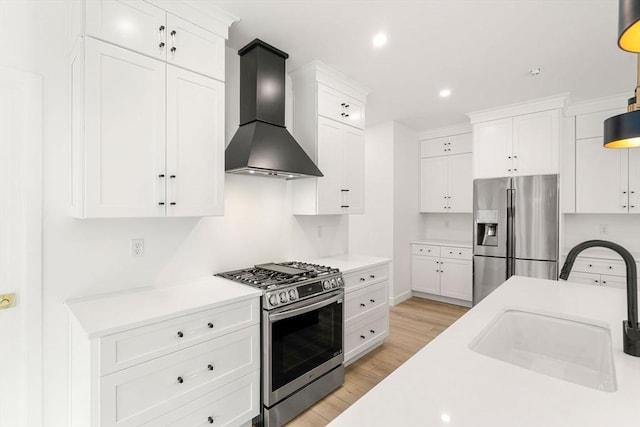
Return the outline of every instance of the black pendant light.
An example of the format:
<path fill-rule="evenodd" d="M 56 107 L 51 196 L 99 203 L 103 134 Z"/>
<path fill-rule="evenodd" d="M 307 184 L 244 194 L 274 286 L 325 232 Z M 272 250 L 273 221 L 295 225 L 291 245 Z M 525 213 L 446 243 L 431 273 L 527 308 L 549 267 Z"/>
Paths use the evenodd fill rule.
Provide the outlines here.
<path fill-rule="evenodd" d="M 640 95 L 640 55 L 638 55 L 638 60 L 637 83 L 634 97 L 630 98 L 628 102 L 628 112 L 606 119 L 604 123 L 604 139 L 603 144 L 605 148 L 629 148 L 640 147 Z M 640 53 L 640 0 L 619 0 L 619 33 L 618 44 L 621 49 L 632 52 Z"/>
<path fill-rule="evenodd" d="M 640 53 L 640 1 L 636 0 L 619 0 L 619 5 L 618 46 L 622 49 L 631 52 Z"/>

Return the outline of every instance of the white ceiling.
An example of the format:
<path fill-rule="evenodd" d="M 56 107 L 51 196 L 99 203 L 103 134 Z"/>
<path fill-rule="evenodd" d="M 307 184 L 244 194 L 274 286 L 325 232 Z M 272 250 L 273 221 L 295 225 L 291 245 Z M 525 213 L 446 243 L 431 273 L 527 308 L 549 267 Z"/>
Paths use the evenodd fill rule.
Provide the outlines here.
<path fill-rule="evenodd" d="M 636 56 L 617 48 L 617 0 L 376 0 L 206 0 L 212 4 L 239 17 L 240 21 L 231 26 L 228 46 L 238 49 L 257 37 L 290 54 L 286 67 L 292 70 L 314 60 L 320 60 L 372 89 L 367 101 L 367 126 L 395 119 L 417 130 L 465 123 L 467 119 L 465 113 L 546 96 L 569 92 L 573 101 L 577 101 L 617 94 L 633 95 L 636 79 Z M 379 31 L 386 31 L 390 42 L 381 49 L 372 48 L 372 37 Z M 453 91 L 449 98 L 441 99 L 437 93 L 445 86 Z M 529 76 L 529 70 L 536 67 L 543 69 L 539 76 Z"/>

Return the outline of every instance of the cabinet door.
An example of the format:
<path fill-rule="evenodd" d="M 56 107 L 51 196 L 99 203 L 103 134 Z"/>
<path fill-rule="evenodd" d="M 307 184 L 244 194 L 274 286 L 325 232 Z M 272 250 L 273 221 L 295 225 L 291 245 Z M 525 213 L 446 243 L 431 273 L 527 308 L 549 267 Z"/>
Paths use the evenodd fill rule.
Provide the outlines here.
<path fill-rule="evenodd" d="M 359 129 L 364 129 L 365 125 L 365 108 L 363 103 L 353 98 L 349 97 L 344 97 L 345 101 L 345 115 L 343 121 L 346 123 Z"/>
<path fill-rule="evenodd" d="M 364 213 L 364 134 L 361 130 L 344 126 L 342 133 L 342 141 L 344 157 L 343 166 L 343 182 L 341 190 L 342 196 L 342 206 L 349 206 L 347 209 L 348 213 Z"/>
<path fill-rule="evenodd" d="M 448 156 L 449 165 L 448 170 L 448 200 L 449 212 L 460 213 L 472 213 L 473 193 L 472 158 L 472 153 L 470 153 Z"/>
<path fill-rule="evenodd" d="M 600 285 L 600 275 L 598 274 L 574 271 L 570 275 L 568 279 L 569 282 L 579 283 L 598 286 Z"/>
<path fill-rule="evenodd" d="M 421 141 L 421 158 L 429 157 L 433 157 L 446 155 L 448 152 L 448 142 L 450 142 L 448 138 L 435 138 Z"/>
<path fill-rule="evenodd" d="M 576 141 L 576 213 L 626 213 L 628 202 L 627 194 L 628 188 L 628 149 L 607 149 L 602 146 L 602 138 L 592 138 Z"/>
<path fill-rule="evenodd" d="M 165 11 L 140 0 L 123 1 L 115 0 L 93 0 L 83 2 L 86 6 L 86 34 L 159 59 L 164 59 L 166 52 L 166 32 Z"/>
<path fill-rule="evenodd" d="M 472 153 L 472 133 L 465 133 L 467 134 L 462 134 L 450 136 L 445 138 L 446 144 L 447 154 L 451 154 Z"/>
<path fill-rule="evenodd" d="M 318 120 L 318 159 L 317 166 L 323 172 L 324 176 L 317 179 L 317 198 L 318 214 L 338 214 L 342 213 L 342 186 L 343 166 L 342 131 L 343 125 L 334 121 L 319 117 Z"/>
<path fill-rule="evenodd" d="M 519 116 L 513 118 L 513 174 L 518 175 L 551 174 L 558 173 L 559 122 L 559 113 L 555 110 Z"/>
<path fill-rule="evenodd" d="M 225 66 L 224 59 L 225 39 L 202 28 L 173 15 L 167 13 L 167 61 L 172 64 L 210 76 L 220 80 L 224 80 Z"/>
<path fill-rule="evenodd" d="M 86 37 L 85 106 L 85 213 L 87 217 L 139 217 L 164 215 L 164 207 L 157 204 L 164 201 L 164 181 L 158 176 L 165 173 L 165 64 L 160 61 Z"/>
<path fill-rule="evenodd" d="M 346 104 L 341 93 L 332 88 L 320 83 L 317 84 L 318 96 L 318 114 L 331 119 L 342 121 L 346 112 L 346 110 L 342 104 Z"/>
<path fill-rule="evenodd" d="M 474 178 L 486 178 L 507 176 L 511 174 L 512 162 L 510 158 L 512 155 L 511 151 L 512 143 L 512 118 L 479 123 L 473 126 L 473 170 Z"/>
<path fill-rule="evenodd" d="M 448 159 L 447 155 L 438 157 L 425 158 L 421 159 L 421 212 L 448 212 L 447 200 L 448 195 L 447 191 Z"/>
<path fill-rule="evenodd" d="M 223 190 L 224 178 L 224 83 L 168 64 L 167 69 L 167 208 L 167 215 L 176 216 L 195 216 L 222 215 L 224 198 Z"/>
<path fill-rule="evenodd" d="M 628 149 L 628 172 L 629 174 L 628 185 L 629 197 L 628 195 L 629 207 L 629 213 L 633 213 L 640 214 L 640 149 Z"/>
<path fill-rule="evenodd" d="M 415 291 L 423 292 L 438 295 L 440 294 L 440 284 L 439 261 L 437 258 L 433 258 L 421 256 L 412 256 L 411 271 L 411 289 Z"/>
<path fill-rule="evenodd" d="M 440 295 L 444 296 L 468 301 L 472 301 L 472 261 L 464 260 L 442 259 L 440 266 L 441 283 L 440 288 Z"/>

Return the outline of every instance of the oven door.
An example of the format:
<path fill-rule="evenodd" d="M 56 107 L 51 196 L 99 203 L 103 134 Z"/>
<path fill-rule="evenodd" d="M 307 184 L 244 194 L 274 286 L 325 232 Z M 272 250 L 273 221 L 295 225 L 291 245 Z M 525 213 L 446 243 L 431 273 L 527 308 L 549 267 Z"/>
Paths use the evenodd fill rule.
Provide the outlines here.
<path fill-rule="evenodd" d="M 344 290 L 340 290 L 313 298 L 279 309 L 263 312 L 263 368 L 265 372 L 263 396 L 265 406 L 270 407 L 332 369 L 342 364 L 344 359 L 343 348 L 344 335 L 343 328 L 343 306 Z"/>

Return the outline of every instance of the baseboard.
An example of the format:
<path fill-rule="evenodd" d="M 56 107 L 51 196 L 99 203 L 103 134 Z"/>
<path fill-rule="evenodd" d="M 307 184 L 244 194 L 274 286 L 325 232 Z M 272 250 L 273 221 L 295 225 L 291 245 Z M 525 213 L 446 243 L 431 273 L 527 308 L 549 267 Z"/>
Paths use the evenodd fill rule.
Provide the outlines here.
<path fill-rule="evenodd" d="M 409 290 L 397 296 L 389 298 L 389 303 L 392 307 L 412 297 L 413 296 L 412 291 Z"/>
<path fill-rule="evenodd" d="M 454 298 L 445 297 L 437 295 L 433 295 L 428 293 L 413 291 L 413 296 L 451 304 L 467 307 L 472 307 L 472 302 L 458 299 Z"/>

